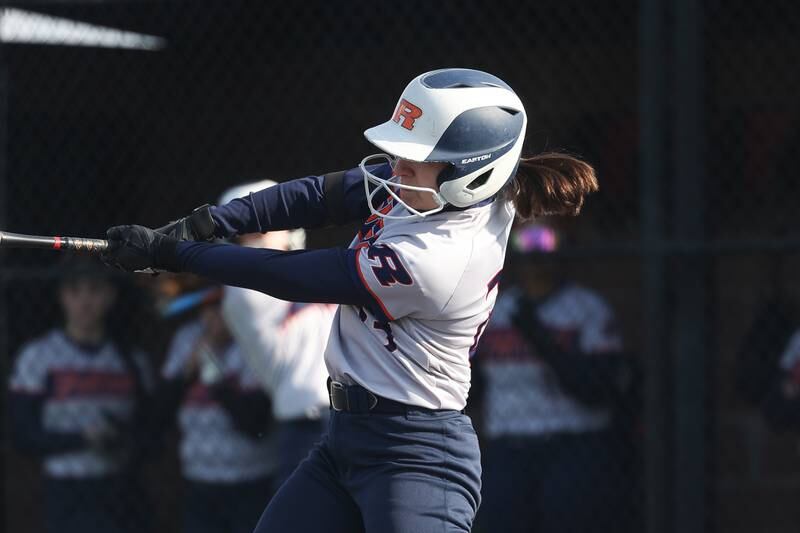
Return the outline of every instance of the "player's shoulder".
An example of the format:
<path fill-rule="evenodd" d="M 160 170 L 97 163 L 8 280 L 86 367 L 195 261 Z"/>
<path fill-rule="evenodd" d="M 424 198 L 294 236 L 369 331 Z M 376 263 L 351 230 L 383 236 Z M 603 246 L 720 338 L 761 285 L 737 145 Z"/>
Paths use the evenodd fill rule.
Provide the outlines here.
<path fill-rule="evenodd" d="M 356 251 L 358 275 L 367 289 L 376 299 L 390 321 L 410 314 L 419 317 L 438 316 L 447 305 L 455 291 L 468 263 L 471 252 L 471 246 L 457 246 L 440 236 L 415 233 L 385 233 L 371 245 L 359 247 Z"/>
<path fill-rule="evenodd" d="M 24 343 L 18 350 L 19 359 L 49 357 L 62 353 L 65 344 L 65 340 L 62 332 L 58 329 L 53 329 Z"/>
<path fill-rule="evenodd" d="M 383 254 L 389 257 L 394 262 L 400 262 L 398 266 L 405 269 L 414 280 L 427 281 L 427 285 L 447 286 L 450 281 L 457 282 L 460 275 L 464 270 L 472 254 L 472 242 L 460 242 L 434 230 L 412 234 L 390 234 L 378 240 L 367 252 L 367 256 L 372 258 Z"/>

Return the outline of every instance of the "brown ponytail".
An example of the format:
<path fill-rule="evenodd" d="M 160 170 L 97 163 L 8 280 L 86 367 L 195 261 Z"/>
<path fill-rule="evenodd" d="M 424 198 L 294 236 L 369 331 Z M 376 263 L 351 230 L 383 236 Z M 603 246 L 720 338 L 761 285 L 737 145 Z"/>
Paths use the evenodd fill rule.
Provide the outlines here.
<path fill-rule="evenodd" d="M 598 190 L 598 184 L 593 167 L 578 158 L 562 153 L 548 152 L 525 158 L 521 158 L 518 170 L 509 187 L 509 195 L 515 206 L 518 215 L 522 220 L 547 215 L 578 215 L 583 205 L 585 196 Z"/>

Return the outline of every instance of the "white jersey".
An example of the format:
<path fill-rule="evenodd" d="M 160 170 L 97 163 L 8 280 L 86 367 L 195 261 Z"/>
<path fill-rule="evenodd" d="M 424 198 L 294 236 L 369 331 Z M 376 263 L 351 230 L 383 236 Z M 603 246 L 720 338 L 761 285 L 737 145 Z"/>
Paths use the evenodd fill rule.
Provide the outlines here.
<path fill-rule="evenodd" d="M 256 291 L 235 287 L 226 287 L 223 302 L 223 313 L 227 325 L 237 342 L 241 347 L 249 369 L 272 400 L 273 414 L 276 420 L 283 421 L 298 418 L 319 418 L 329 405 L 326 384 L 328 373 L 324 363 L 323 355 L 336 309 L 335 305 L 290 303 Z"/>
<path fill-rule="evenodd" d="M 135 405 L 136 377 L 112 342 L 108 342 L 95 351 L 88 351 L 67 339 L 62 330 L 54 330 L 25 345 L 16 361 L 10 381 L 10 389 L 13 393 L 41 395 L 44 399 L 42 427 L 48 432 L 74 434 L 82 433 L 90 427 L 101 427 L 107 423 L 104 413 L 125 421 L 132 416 Z M 87 445 L 85 449 L 53 454 L 43 460 L 43 469 L 48 476 L 56 478 L 82 478 L 106 476 L 119 472 L 123 463 L 120 457 L 98 451 Z M 139 365 L 139 377 L 144 387 L 152 387 L 152 373 L 143 352 L 135 352 L 132 359 Z"/>
<path fill-rule="evenodd" d="M 512 316 L 516 311 L 520 294 L 517 289 L 501 293 L 491 321 L 483 338 L 479 352 L 485 384 L 484 419 L 487 434 L 491 437 L 506 435 L 531 435 L 598 430 L 607 427 L 611 418 L 610 409 L 584 406 L 564 391 L 552 369 L 538 358 L 534 350 L 512 323 Z M 544 326 L 555 334 L 556 341 L 565 346 L 575 346 L 588 357 L 602 357 L 604 353 L 615 352 L 621 350 L 621 340 L 614 328 L 614 316 L 609 306 L 593 291 L 574 285 L 567 285 L 548 298 L 538 309 L 538 317 Z"/>
<path fill-rule="evenodd" d="M 212 483 L 236 483 L 266 477 L 274 472 L 276 465 L 273 440 L 268 438 L 256 439 L 237 430 L 231 417 L 224 407 L 214 400 L 209 388 L 200 379 L 190 385 L 179 409 L 178 420 L 181 433 L 180 451 L 181 469 L 185 478 L 194 481 Z M 199 320 L 184 325 L 175 333 L 162 372 L 163 378 L 172 379 L 181 374 L 197 346 L 203 327 Z M 237 388 L 244 391 L 258 388 L 258 384 L 246 369 L 238 346 L 234 343 L 219 357 L 223 378 Z"/>
<path fill-rule="evenodd" d="M 510 202 L 497 200 L 489 204 L 458 211 L 441 212 L 419 219 L 387 219 L 371 216 L 351 246 L 357 250 L 355 267 L 362 283 L 372 295 L 378 307 L 374 316 L 370 310 L 342 304 L 335 318 L 325 357 L 331 377 L 341 382 L 360 384 L 378 395 L 407 404 L 436 409 L 464 409 L 470 384 L 470 354 L 488 320 L 496 298 L 496 285 L 503 263 L 514 210 Z M 390 214 L 404 214 L 403 206 L 395 206 Z"/>

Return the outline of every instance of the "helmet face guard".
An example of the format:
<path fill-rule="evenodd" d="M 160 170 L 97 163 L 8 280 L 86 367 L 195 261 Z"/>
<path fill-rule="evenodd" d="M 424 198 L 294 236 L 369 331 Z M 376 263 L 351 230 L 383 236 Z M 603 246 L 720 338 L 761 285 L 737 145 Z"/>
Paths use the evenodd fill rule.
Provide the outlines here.
<path fill-rule="evenodd" d="M 403 184 L 396 175 L 388 179 L 380 178 L 370 171 L 368 167 L 378 164 L 387 163 L 394 169 L 395 158 L 387 154 L 374 154 L 364 158 L 359 165 L 364 177 L 365 192 L 367 199 L 367 204 L 372 214 L 387 219 L 405 219 L 422 217 L 439 212 L 444 209 L 446 204 L 439 192 L 432 188 L 407 185 Z M 437 205 L 435 208 L 422 211 L 417 210 L 404 202 L 396 191 L 405 190 L 430 193 Z M 391 215 L 383 211 L 380 206 L 375 207 L 374 200 L 375 196 L 384 191 L 397 203 L 402 204 L 410 214 L 406 215 Z M 375 186 L 371 190 L 370 185 Z"/>
<path fill-rule="evenodd" d="M 515 175 L 522 147 L 527 119 L 522 103 L 510 87 L 497 77 L 480 71 L 464 69 L 444 69 L 423 74 L 412 80 L 403 93 L 390 120 L 365 131 L 366 138 L 373 144 L 394 157 L 420 162 L 443 162 L 449 165 L 439 177 L 439 191 L 431 191 L 441 208 L 420 213 L 392 194 L 392 187 L 401 188 L 400 184 L 364 173 L 366 188 L 371 184 L 386 189 L 393 198 L 416 217 L 438 212 L 446 203 L 463 209 L 494 196 Z"/>

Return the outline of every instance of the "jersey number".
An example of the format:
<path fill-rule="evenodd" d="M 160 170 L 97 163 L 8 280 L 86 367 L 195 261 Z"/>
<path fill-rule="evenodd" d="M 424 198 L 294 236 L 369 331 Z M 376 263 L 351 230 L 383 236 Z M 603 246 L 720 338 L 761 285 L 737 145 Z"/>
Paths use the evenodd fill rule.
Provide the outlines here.
<path fill-rule="evenodd" d="M 387 338 L 386 344 L 383 345 L 389 352 L 394 352 L 397 348 L 389 322 L 375 320 L 373 323 L 373 328 L 385 331 Z M 366 322 L 368 316 L 363 308 L 359 308 L 359 317 L 362 322 Z"/>

